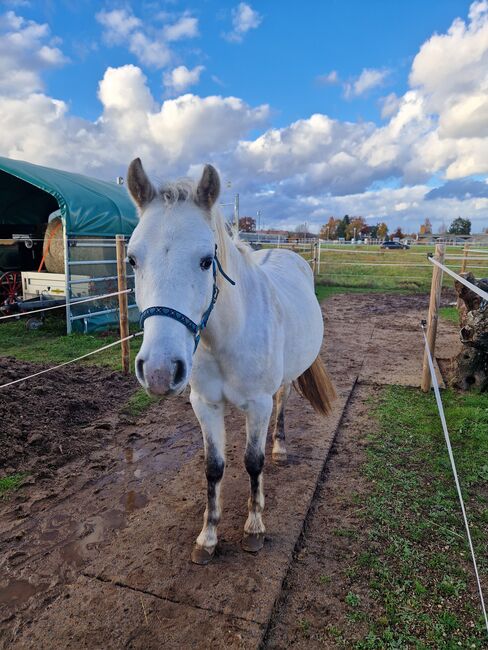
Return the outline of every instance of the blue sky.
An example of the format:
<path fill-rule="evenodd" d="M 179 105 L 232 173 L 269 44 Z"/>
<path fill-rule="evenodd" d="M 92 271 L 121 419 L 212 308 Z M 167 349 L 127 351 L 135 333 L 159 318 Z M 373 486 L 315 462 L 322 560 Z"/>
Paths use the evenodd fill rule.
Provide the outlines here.
<path fill-rule="evenodd" d="M 242 98 L 251 105 L 270 103 L 274 112 L 273 125 L 280 127 L 318 111 L 343 120 L 381 120 L 378 99 L 387 92 L 405 93 L 410 63 L 422 44 L 433 32 L 445 32 L 455 17 L 467 14 L 471 2 L 464 0 L 412 0 L 408 2 L 391 2 L 387 0 L 310 2 L 308 11 L 303 11 L 303 4 L 288 0 L 280 3 L 254 2 L 251 6 L 262 15 L 262 25 L 250 32 L 241 44 L 230 43 L 220 36 L 231 27 L 231 10 L 236 6 L 235 2 L 210 1 L 191 4 L 172 2 L 101 3 L 88 0 L 44 2 L 40 0 L 17 8 L 19 14 L 50 25 L 52 32 L 63 39 L 62 50 L 71 58 L 71 63 L 48 76 L 48 87 L 54 95 L 69 99 L 77 114 L 92 120 L 101 112 L 95 91 L 106 67 L 138 62 L 136 56 L 127 51 L 123 44 L 107 48 L 102 40 L 103 28 L 94 18 L 102 6 L 107 9 L 130 6 L 136 15 L 149 23 L 154 20 L 155 6 L 174 15 L 186 10 L 199 19 L 199 36 L 178 46 L 176 57 L 189 68 L 204 63 L 207 70 L 194 90 L 203 95 L 224 93 Z M 358 76 L 363 68 L 392 69 L 384 85 L 352 100 L 344 99 L 342 86 L 321 84 L 316 78 L 335 69 L 344 81 Z M 160 70 L 145 68 L 154 97 L 164 98 Z M 17 3 L 6 1 L 3 5 L 10 8 Z M 211 79 L 216 76 L 223 84 Z"/>
<path fill-rule="evenodd" d="M 487 156 L 488 122 L 488 2 L 452 0 L 389 2 L 385 0 L 262 3 L 157 1 L 122 2 L 3 0 L 0 4 L 0 56 L 5 60 L 0 70 L 0 116 L 13 127 L 0 136 L 0 153 L 110 178 L 124 171 L 131 157 L 140 154 L 151 173 L 158 177 L 197 173 L 199 164 L 209 159 L 233 185 L 228 194 L 239 190 L 243 212 L 263 211 L 267 225 L 288 227 L 307 219 L 315 230 L 331 215 L 359 214 L 413 231 L 426 216 L 439 226 L 460 215 L 472 218 L 478 231 L 488 226 Z"/>

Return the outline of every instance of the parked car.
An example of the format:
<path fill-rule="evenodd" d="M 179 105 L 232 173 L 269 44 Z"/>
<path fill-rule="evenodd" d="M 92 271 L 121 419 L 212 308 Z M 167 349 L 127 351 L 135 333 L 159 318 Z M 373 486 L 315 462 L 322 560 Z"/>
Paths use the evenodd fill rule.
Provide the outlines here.
<path fill-rule="evenodd" d="M 405 250 L 410 248 L 409 244 L 404 244 L 400 242 L 390 241 L 386 241 L 381 244 L 380 248 L 383 249 L 403 249 Z"/>

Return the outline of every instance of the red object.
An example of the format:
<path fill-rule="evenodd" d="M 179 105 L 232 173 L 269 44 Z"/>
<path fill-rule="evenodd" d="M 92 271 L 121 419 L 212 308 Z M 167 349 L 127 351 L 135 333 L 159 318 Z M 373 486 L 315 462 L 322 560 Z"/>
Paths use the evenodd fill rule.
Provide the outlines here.
<path fill-rule="evenodd" d="M 21 289 L 21 273 L 13 271 L 11 272 L 7 272 L 0 276 L 0 305 L 10 305 L 14 304 Z"/>

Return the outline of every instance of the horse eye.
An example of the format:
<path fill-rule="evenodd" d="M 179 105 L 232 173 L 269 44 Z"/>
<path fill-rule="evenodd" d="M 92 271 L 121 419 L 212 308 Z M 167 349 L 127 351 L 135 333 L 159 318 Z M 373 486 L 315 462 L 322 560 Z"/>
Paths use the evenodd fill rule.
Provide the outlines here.
<path fill-rule="evenodd" d="M 134 267 L 136 266 L 136 261 L 134 257 L 130 256 L 128 256 L 128 261 L 131 266 Z"/>
<path fill-rule="evenodd" d="M 213 258 L 211 257 L 203 257 L 200 262 L 200 266 L 202 270 L 208 270 L 212 264 Z"/>

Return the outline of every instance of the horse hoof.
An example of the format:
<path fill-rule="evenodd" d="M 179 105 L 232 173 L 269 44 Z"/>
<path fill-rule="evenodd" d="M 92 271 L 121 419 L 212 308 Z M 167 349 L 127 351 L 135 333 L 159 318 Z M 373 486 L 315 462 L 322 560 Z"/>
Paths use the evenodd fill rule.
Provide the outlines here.
<path fill-rule="evenodd" d="M 264 533 L 244 533 L 244 535 L 241 544 L 243 550 L 247 552 L 253 553 L 257 553 L 263 548 L 264 544 Z"/>
<path fill-rule="evenodd" d="M 211 552 L 203 548 L 196 546 L 192 549 L 191 559 L 194 564 L 201 565 L 206 565 L 212 561 L 213 557 L 215 548 Z"/>

